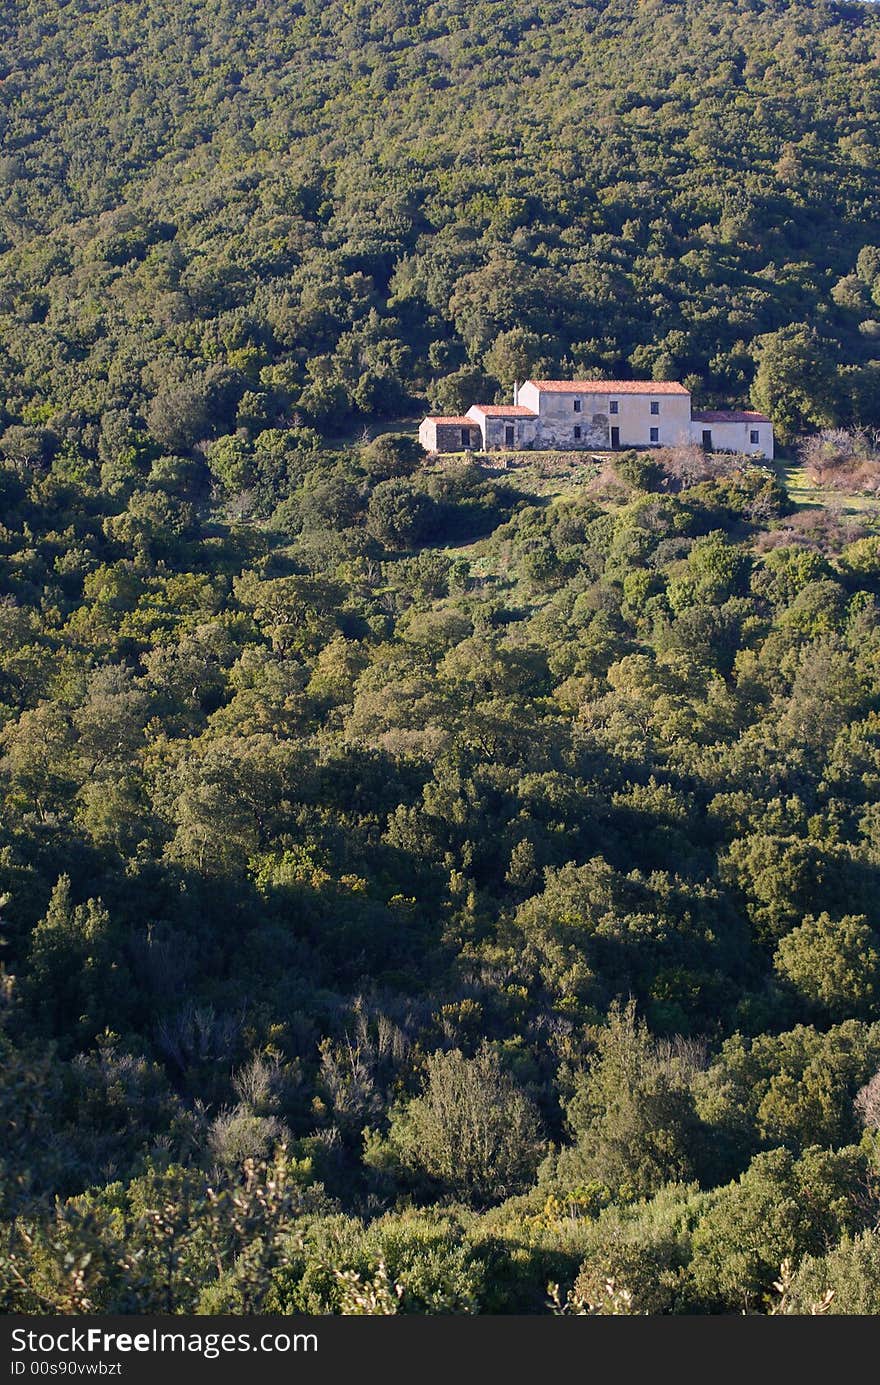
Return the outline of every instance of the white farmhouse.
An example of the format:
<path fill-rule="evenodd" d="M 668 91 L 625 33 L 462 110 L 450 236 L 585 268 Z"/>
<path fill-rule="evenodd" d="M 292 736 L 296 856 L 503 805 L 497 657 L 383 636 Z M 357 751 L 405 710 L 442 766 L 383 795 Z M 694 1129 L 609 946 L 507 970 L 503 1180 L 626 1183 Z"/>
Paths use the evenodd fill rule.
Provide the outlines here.
<path fill-rule="evenodd" d="M 426 451 L 454 451 L 473 446 L 485 451 L 539 448 L 567 450 L 668 447 L 697 443 L 709 451 L 730 451 L 772 459 L 774 447 L 772 424 L 765 415 L 751 411 L 692 412 L 690 391 L 678 382 L 529 380 L 515 387 L 512 405 L 473 405 L 465 416 L 450 418 L 431 416 L 424 420 L 418 434 Z"/>

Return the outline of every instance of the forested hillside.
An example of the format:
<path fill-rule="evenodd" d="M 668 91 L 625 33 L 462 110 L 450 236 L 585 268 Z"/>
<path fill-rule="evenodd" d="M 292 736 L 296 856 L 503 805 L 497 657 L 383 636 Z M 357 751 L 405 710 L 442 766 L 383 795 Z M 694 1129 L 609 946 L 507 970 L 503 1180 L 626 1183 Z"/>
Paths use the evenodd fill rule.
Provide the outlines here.
<path fill-rule="evenodd" d="M 366 418 L 472 403 L 534 369 L 687 379 L 704 405 L 746 402 L 758 361 L 765 360 L 754 401 L 772 410 L 784 434 L 809 423 L 880 424 L 876 359 L 880 354 L 878 92 L 879 21 L 871 6 L 690 0 L 343 4 L 321 0 L 186 0 L 112 4 L 97 0 L 24 0 L 3 12 L 2 394 L 9 454 L 35 456 L 65 445 L 94 456 L 102 432 L 114 444 L 127 427 L 172 450 L 221 434 L 301 419 L 319 427 L 350 428 Z"/>
<path fill-rule="evenodd" d="M 771 409 L 783 439 L 815 425 L 879 425 L 878 20 L 869 7 L 748 3 L 395 4 L 27 1 L 3 8 L 2 425 L 0 439 L 0 862 L 3 949 L 0 1081 L 0 1306 L 5 1312 L 880 1313 L 880 527 L 875 509 L 796 508 L 771 469 L 687 451 L 621 455 L 601 468 L 579 458 L 431 462 L 393 420 L 503 392 L 529 369 L 686 378 L 704 403 L 753 401 Z M 872 466 L 840 431 L 829 440 L 851 468 Z"/>

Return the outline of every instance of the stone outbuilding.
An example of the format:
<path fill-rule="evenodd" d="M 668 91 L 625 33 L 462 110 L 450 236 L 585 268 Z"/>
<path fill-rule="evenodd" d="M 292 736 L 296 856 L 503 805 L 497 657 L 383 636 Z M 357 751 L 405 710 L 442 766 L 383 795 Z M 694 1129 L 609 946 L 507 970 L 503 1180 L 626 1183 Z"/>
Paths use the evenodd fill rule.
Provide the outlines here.
<path fill-rule="evenodd" d="M 419 428 L 419 441 L 425 450 L 431 452 L 452 452 L 471 449 L 481 449 L 484 445 L 479 424 L 470 416 L 429 416 L 424 419 Z"/>
<path fill-rule="evenodd" d="M 493 450 L 497 448 L 506 448 L 518 450 L 535 446 L 538 412 L 519 404 L 508 405 L 473 405 L 468 412 L 469 417 L 477 423 L 480 428 L 484 450 Z"/>

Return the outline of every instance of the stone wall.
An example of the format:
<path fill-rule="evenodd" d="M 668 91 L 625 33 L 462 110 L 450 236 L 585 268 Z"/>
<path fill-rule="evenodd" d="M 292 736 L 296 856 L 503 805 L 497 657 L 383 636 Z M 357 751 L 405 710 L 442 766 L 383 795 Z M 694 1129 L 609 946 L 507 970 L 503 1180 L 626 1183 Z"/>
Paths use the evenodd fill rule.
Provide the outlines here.
<path fill-rule="evenodd" d="M 482 416 L 480 420 L 483 430 L 485 450 L 507 449 L 518 450 L 529 449 L 535 445 L 537 420 L 518 416 L 510 418 L 491 416 Z M 513 441 L 508 443 L 506 430 L 509 426 L 513 428 Z"/>
<path fill-rule="evenodd" d="M 419 429 L 419 440 L 425 451 L 450 452 L 462 451 L 468 448 L 478 449 L 483 445 L 480 430 L 476 423 L 469 421 L 465 424 L 460 422 L 452 423 L 428 418 L 423 421 Z M 465 431 L 468 435 L 468 441 L 463 440 Z"/>
<path fill-rule="evenodd" d="M 651 393 L 649 382 L 644 393 L 613 392 L 591 393 L 539 390 L 530 381 L 519 388 L 519 402 L 539 413 L 536 446 L 551 447 L 604 449 L 611 445 L 611 427 L 619 428 L 619 447 L 673 446 L 688 443 L 691 437 L 690 398 L 688 394 Z M 574 430 L 578 426 L 582 432 L 579 440 L 574 437 Z M 657 429 L 658 438 L 651 440 L 651 428 Z M 610 407 L 613 400 L 617 406 L 617 413 L 612 413 Z M 658 412 L 652 415 L 651 402 L 656 403 Z"/>
<path fill-rule="evenodd" d="M 571 397 L 543 395 L 542 400 L 542 409 L 537 431 L 538 445 L 544 447 L 560 447 L 568 450 L 581 448 L 604 449 L 609 446 L 609 421 L 607 413 L 590 406 L 597 403 L 586 398 L 579 413 L 573 411 Z M 580 428 L 580 437 L 575 437 L 575 428 Z"/>

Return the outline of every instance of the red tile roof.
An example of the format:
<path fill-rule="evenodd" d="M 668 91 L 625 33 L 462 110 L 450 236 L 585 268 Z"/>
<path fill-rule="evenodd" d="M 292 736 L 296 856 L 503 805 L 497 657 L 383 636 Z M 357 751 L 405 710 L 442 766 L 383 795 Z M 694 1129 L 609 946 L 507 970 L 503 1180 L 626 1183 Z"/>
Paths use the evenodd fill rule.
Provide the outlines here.
<path fill-rule="evenodd" d="M 522 405 L 488 405 L 476 404 L 471 407 L 487 417 L 524 417 L 535 418 L 539 416 L 534 411 Z"/>
<path fill-rule="evenodd" d="M 692 416 L 693 421 L 706 422 L 750 422 L 769 423 L 770 419 L 762 413 L 754 411 L 737 411 L 711 410 L 709 411 L 693 411 Z"/>
<path fill-rule="evenodd" d="M 466 416 L 427 416 L 424 421 L 439 425 L 458 426 L 462 427 L 466 426 L 473 427 L 477 426 L 473 418 Z"/>
<path fill-rule="evenodd" d="M 604 394 L 687 395 L 691 392 L 678 382 L 662 381 L 629 381 L 607 380 L 574 381 L 552 380 L 526 381 L 540 390 L 556 393 L 571 393 Z"/>

